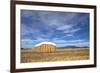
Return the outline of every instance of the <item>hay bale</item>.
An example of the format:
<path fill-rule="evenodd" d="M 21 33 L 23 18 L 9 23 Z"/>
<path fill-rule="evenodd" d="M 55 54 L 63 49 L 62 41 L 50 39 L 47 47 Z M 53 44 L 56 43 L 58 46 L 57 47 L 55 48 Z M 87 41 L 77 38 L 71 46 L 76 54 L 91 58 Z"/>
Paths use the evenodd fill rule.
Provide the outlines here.
<path fill-rule="evenodd" d="M 43 42 L 38 44 L 35 46 L 36 47 L 32 49 L 36 52 L 55 52 L 56 50 L 56 44 L 49 42 Z"/>

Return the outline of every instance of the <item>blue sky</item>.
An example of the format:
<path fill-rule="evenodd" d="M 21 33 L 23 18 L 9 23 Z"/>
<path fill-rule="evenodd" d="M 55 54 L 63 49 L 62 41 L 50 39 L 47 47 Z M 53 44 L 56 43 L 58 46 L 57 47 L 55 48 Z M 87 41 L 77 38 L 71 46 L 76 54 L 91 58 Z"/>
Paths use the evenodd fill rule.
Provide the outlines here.
<path fill-rule="evenodd" d="M 78 47 L 88 46 L 89 48 L 89 13 L 85 13 L 71 12 L 49 11 L 30 10 L 21 10 L 21 47 L 24 48 L 31 48 L 35 46 L 37 44 L 41 42 L 47 41 L 48 42 L 53 42 L 58 45 L 56 46 L 58 47 L 62 47 L 70 45 L 71 46 L 80 46 Z"/>

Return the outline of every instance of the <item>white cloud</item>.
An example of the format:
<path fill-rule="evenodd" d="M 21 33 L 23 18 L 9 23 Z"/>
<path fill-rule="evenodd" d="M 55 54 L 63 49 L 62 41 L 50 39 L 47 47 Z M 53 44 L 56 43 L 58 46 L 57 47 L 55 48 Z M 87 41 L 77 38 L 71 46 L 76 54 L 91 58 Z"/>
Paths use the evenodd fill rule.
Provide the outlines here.
<path fill-rule="evenodd" d="M 32 12 L 28 10 L 22 11 L 24 10 L 20 11 L 23 13 L 21 15 L 25 17 L 28 17 L 33 15 L 33 12 Z"/>
<path fill-rule="evenodd" d="M 24 35 L 31 33 L 33 34 L 40 33 L 40 30 L 39 29 L 35 29 L 35 27 L 33 32 L 33 28 L 28 26 L 25 24 L 20 24 L 22 25 L 21 28 L 21 34 Z"/>
<path fill-rule="evenodd" d="M 79 40 L 72 40 L 66 42 L 76 43 L 80 42 L 84 42 L 86 40 L 77 39 Z"/>
<path fill-rule="evenodd" d="M 21 42 L 33 42 L 33 40 L 29 39 L 22 39 Z"/>
<path fill-rule="evenodd" d="M 54 39 L 53 42 L 58 43 L 67 43 L 67 41 L 65 40 L 60 39 L 58 40 Z"/>
<path fill-rule="evenodd" d="M 73 34 L 72 33 L 70 34 L 70 33 L 65 36 L 64 35 L 64 37 L 68 36 L 66 37 L 73 37 Z"/>
<path fill-rule="evenodd" d="M 53 42 L 57 44 L 57 48 L 58 47 L 71 46 L 79 46 L 80 47 L 89 46 L 89 42 L 88 42 L 84 40 L 79 39 L 75 40 L 67 40 L 69 41 L 61 39 L 57 38 L 56 38 L 52 40 L 54 41 Z"/>
<path fill-rule="evenodd" d="M 55 29 L 60 30 L 68 30 L 72 28 L 74 26 L 72 25 L 61 25 L 63 26 L 59 26 L 59 27 Z"/>
<path fill-rule="evenodd" d="M 39 37 L 35 40 L 38 42 L 49 41 L 50 39 Z"/>
<path fill-rule="evenodd" d="M 66 35 L 63 37 L 70 36 L 74 36 L 72 35 L 80 30 L 82 29 L 78 27 L 77 28 L 73 26 L 76 26 L 78 24 L 70 24 L 68 25 L 63 25 L 56 28 L 56 30 L 58 30 L 60 32 L 64 33 Z"/>
<path fill-rule="evenodd" d="M 76 32 L 80 30 L 80 28 L 76 28 L 74 29 L 75 28 L 71 29 L 67 30 L 67 29 L 62 32 L 67 33 L 71 33 L 71 34 Z"/>

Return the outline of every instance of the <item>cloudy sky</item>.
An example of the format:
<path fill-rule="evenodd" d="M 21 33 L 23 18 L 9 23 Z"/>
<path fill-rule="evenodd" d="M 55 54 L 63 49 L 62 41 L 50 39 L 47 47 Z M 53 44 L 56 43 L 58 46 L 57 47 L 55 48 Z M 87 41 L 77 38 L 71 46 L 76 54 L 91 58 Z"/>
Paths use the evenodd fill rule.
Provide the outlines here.
<path fill-rule="evenodd" d="M 72 46 L 80 46 L 78 47 L 88 46 L 89 48 L 89 13 L 85 13 L 71 12 L 64 12 L 48 11 L 31 10 L 21 10 L 21 47 L 24 48 L 31 48 L 35 46 L 37 44 L 41 42 L 47 41 L 48 42 L 53 42 L 58 45 L 56 46 L 58 47 L 62 47 L 70 45 L 70 46 L 74 45 Z"/>

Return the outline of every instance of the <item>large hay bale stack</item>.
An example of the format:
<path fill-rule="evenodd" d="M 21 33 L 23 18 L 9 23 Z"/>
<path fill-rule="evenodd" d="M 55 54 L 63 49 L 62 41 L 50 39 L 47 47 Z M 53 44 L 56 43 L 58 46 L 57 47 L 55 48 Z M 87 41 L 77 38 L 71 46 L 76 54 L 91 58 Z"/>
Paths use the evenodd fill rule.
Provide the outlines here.
<path fill-rule="evenodd" d="M 48 42 L 43 42 L 38 44 L 35 46 L 36 47 L 32 49 L 36 52 L 55 52 L 56 48 L 56 45 L 54 43 Z"/>

